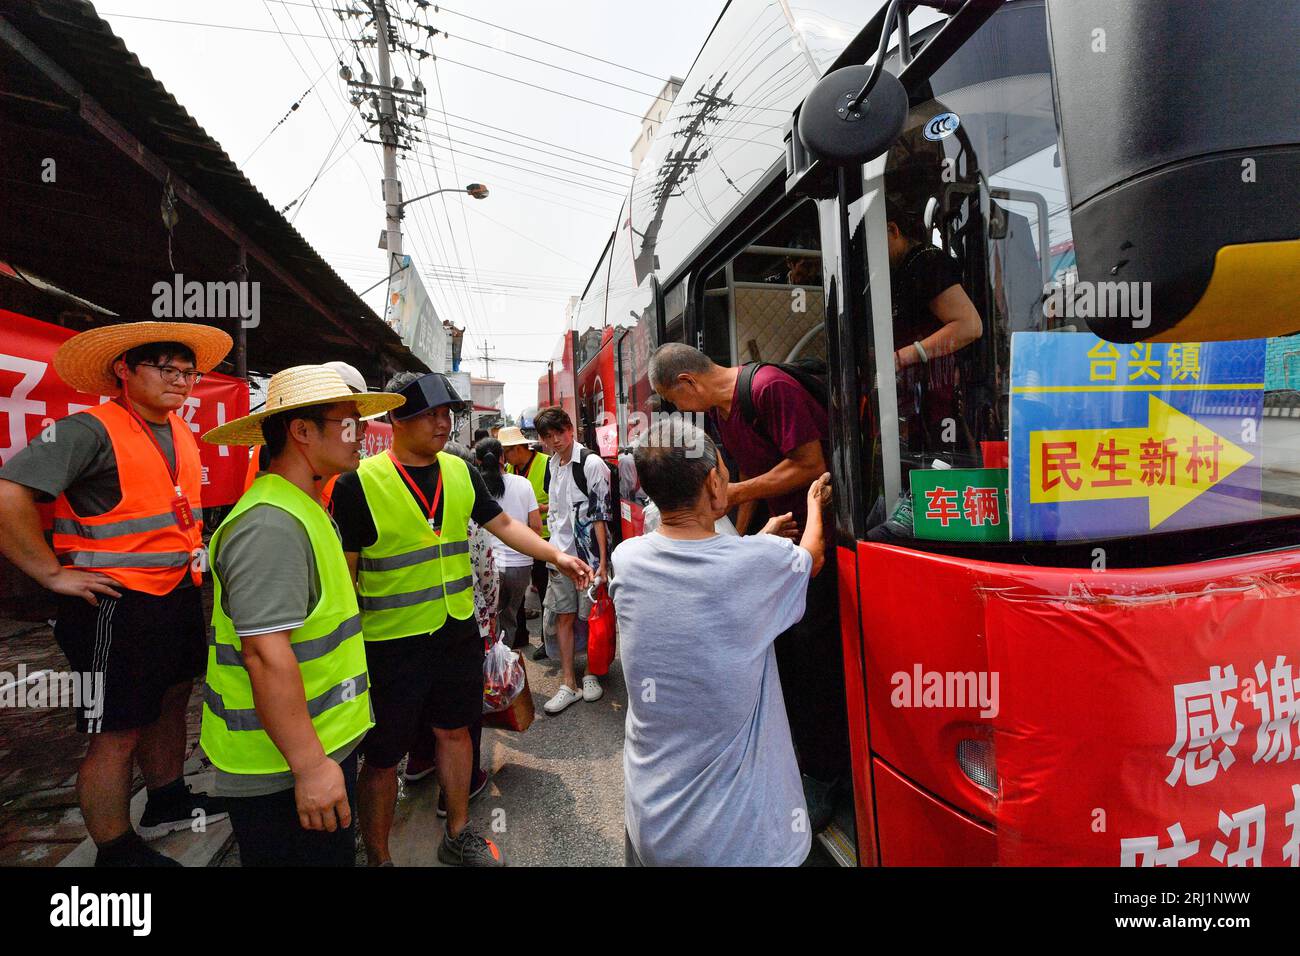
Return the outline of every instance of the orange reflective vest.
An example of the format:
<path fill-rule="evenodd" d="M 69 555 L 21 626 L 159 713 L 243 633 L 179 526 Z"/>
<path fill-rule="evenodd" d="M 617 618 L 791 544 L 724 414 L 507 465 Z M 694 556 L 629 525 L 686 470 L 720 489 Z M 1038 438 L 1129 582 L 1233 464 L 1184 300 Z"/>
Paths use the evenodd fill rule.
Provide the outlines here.
<path fill-rule="evenodd" d="M 176 414 L 169 414 L 177 472 L 175 486 L 153 437 L 142 432 L 142 426 L 117 402 L 107 402 L 85 412 L 103 423 L 112 445 L 121 487 L 121 499 L 111 511 L 92 517 L 78 516 L 63 493 L 54 502 L 53 549 L 62 565 L 104 574 L 128 589 L 158 595 L 171 592 L 189 572 L 195 584 L 201 584 L 201 482 L 202 470 L 197 442 L 189 428 Z M 177 486 L 187 500 L 194 519 L 188 530 L 180 527 L 173 506 Z"/>

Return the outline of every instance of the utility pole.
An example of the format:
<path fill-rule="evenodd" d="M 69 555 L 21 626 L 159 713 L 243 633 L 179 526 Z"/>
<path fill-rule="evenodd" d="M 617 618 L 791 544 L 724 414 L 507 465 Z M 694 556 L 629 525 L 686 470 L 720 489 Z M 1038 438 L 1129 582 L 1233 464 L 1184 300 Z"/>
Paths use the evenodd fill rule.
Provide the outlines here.
<path fill-rule="evenodd" d="M 494 348 L 485 342 L 481 348 L 481 358 L 484 364 L 484 376 L 487 380 L 491 378 L 490 369 L 491 358 L 490 353 Z"/>
<path fill-rule="evenodd" d="M 369 5 L 375 19 L 380 92 L 379 100 L 380 138 L 383 145 L 383 168 L 384 172 L 383 191 L 386 213 L 386 243 L 389 256 L 389 273 L 395 271 L 403 250 L 400 218 L 401 208 L 401 185 L 397 175 L 396 161 L 398 144 L 395 127 L 396 111 L 392 89 L 390 57 L 390 29 L 387 0 L 369 0 Z"/>

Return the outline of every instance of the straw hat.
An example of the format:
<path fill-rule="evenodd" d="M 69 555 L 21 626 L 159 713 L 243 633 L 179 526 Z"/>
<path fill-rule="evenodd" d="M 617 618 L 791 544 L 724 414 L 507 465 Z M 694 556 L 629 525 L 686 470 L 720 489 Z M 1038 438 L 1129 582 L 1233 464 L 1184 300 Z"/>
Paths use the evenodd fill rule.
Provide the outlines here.
<path fill-rule="evenodd" d="M 403 404 L 405 400 L 401 395 L 390 393 L 353 393 L 337 372 L 319 365 L 303 365 L 285 369 L 272 376 L 268 385 L 267 400 L 261 410 L 213 429 L 202 436 L 204 441 L 220 445 L 260 445 L 265 443 L 262 428 L 263 419 L 280 412 L 316 405 L 324 405 L 342 402 L 355 402 L 362 418 L 380 414 Z"/>
<path fill-rule="evenodd" d="M 112 363 L 125 352 L 138 346 L 156 342 L 179 342 L 189 347 L 194 353 L 197 370 L 206 374 L 222 361 L 234 344 L 231 336 L 218 328 L 193 323 L 144 321 L 103 326 L 77 334 L 62 344 L 56 352 L 53 360 L 56 373 L 71 387 L 90 394 L 117 395 L 121 384 L 112 371 Z"/>
<path fill-rule="evenodd" d="M 528 445 L 533 444 L 531 440 L 524 436 L 520 428 L 516 426 L 501 427 L 496 437 L 503 448 L 520 445 Z"/>

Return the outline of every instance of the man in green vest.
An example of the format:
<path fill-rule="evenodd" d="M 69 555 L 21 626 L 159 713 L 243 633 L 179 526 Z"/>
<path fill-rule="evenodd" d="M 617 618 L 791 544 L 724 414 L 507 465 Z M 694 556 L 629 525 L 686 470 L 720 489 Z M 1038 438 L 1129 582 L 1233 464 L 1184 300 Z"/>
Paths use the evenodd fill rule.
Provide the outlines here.
<path fill-rule="evenodd" d="M 354 394 L 336 371 L 319 366 L 297 366 L 272 376 L 263 410 L 207 432 L 205 441 L 227 445 L 267 445 L 270 469 L 259 475 L 212 537 L 209 550 L 214 576 L 213 639 L 209 647 L 200 743 L 217 769 L 216 791 L 228 798 L 230 816 L 244 866 L 352 866 L 355 861 L 355 832 L 352 823 L 358 745 L 373 723 L 359 608 L 337 532 L 317 497 L 323 479 L 358 468 L 366 417 L 400 406 L 399 395 Z"/>
<path fill-rule="evenodd" d="M 593 570 L 581 560 L 563 555 L 520 522 L 511 519 L 492 498 L 479 472 L 443 450 L 453 429 L 453 411 L 466 406 L 444 374 L 433 372 L 422 375 L 399 373 L 384 388 L 403 397 L 401 415 L 392 415 L 393 445 L 388 453 L 367 458 L 355 473 L 341 476 L 333 493 L 333 506 L 348 564 L 355 574 L 376 722 L 364 745 L 364 764 L 358 783 L 361 829 L 371 866 L 392 865 L 388 843 L 397 797 L 397 765 L 427 728 L 420 726 L 422 714 L 430 719 L 436 742 L 437 768 L 447 813 L 446 833 L 438 848 L 438 860 L 451 865 L 500 866 L 504 862 L 500 849 L 468 826 L 468 803 L 473 757 L 470 727 L 482 717 L 484 647 L 475 618 L 469 531 L 470 519 L 517 551 L 552 563 L 581 586 L 589 583 Z"/>
<path fill-rule="evenodd" d="M 497 436 L 503 447 L 508 473 L 525 476 L 532 485 L 539 504 L 543 521 L 541 535 L 544 540 L 550 540 L 550 532 L 546 520 L 548 509 L 549 474 L 547 467 L 549 456 L 534 450 L 530 442 L 517 426 L 503 427 Z M 548 577 L 546 562 L 535 559 L 531 571 L 531 582 L 538 592 L 539 604 L 545 599 Z M 527 646 L 529 639 L 526 609 L 521 605 L 514 626 L 514 639 L 513 646 L 517 648 Z M 538 651 L 545 657 L 544 640 Z M 512 622 L 506 622 L 505 626 L 512 626 Z"/>

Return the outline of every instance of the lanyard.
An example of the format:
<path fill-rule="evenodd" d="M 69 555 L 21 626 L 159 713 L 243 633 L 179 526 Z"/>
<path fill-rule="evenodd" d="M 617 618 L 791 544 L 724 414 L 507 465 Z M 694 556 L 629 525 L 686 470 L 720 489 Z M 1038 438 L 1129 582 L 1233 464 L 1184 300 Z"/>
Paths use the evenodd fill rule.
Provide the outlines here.
<path fill-rule="evenodd" d="M 178 483 L 179 465 L 179 451 L 174 449 L 175 463 L 169 462 L 153 430 L 130 405 L 129 400 L 124 399 L 120 404 L 140 426 L 143 432 L 149 439 L 158 452 L 168 473 L 171 482 L 174 486 L 178 496 L 182 494 Z M 170 420 L 167 425 L 170 427 Z"/>
<path fill-rule="evenodd" d="M 417 497 L 426 510 L 429 523 L 433 528 L 433 520 L 441 497 L 443 485 L 443 478 L 440 467 L 438 474 L 434 498 L 431 506 L 422 491 L 390 449 L 388 454 L 410 489 Z"/>

